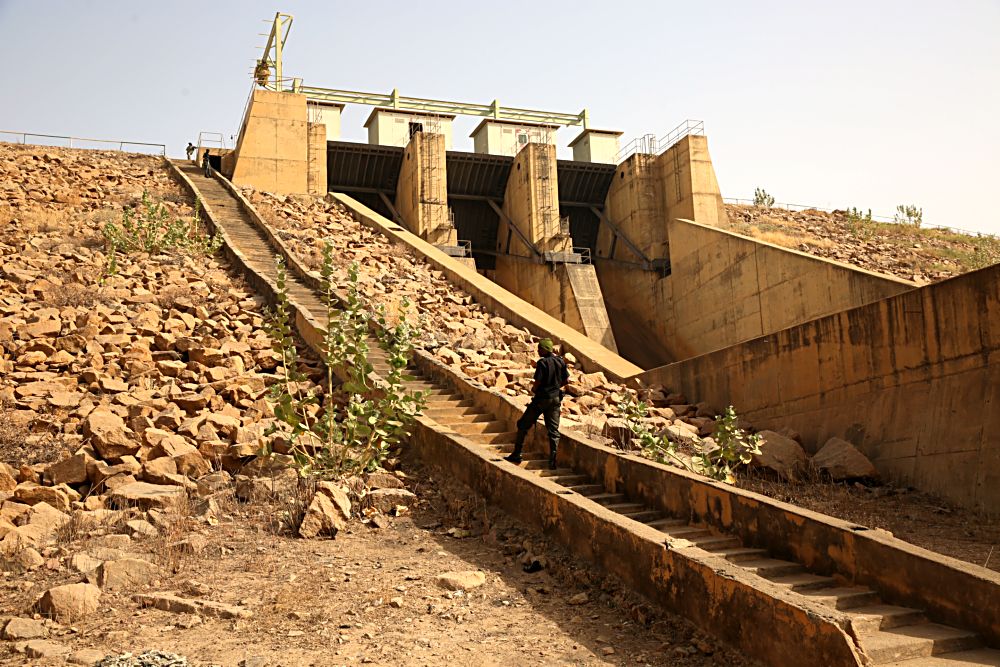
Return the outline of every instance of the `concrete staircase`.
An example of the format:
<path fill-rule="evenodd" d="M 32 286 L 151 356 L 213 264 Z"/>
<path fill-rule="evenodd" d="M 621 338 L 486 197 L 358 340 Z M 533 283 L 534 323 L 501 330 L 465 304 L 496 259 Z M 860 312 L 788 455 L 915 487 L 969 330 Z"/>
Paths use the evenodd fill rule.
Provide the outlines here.
<path fill-rule="evenodd" d="M 954 667 L 990 665 L 1000 667 L 1000 651 L 987 648 L 975 633 L 931 622 L 921 610 L 886 604 L 873 589 L 844 585 L 835 578 L 812 573 L 799 563 L 774 558 L 765 550 L 747 546 L 734 536 L 722 534 L 631 500 L 623 493 L 612 493 L 586 475 L 570 468 L 548 469 L 546 453 L 527 451 L 520 466 L 624 517 L 662 531 L 670 541 L 687 541 L 717 557 L 725 559 L 766 580 L 766 585 L 778 587 L 850 614 L 857 643 L 874 664 L 907 667 Z M 427 392 L 427 408 L 424 415 L 442 427 L 490 451 L 500 466 L 513 466 L 500 458 L 514 449 L 514 427 L 460 394 L 454 386 L 430 378 L 416 368 L 408 369 L 414 380 L 407 383 L 408 388 Z M 216 180 L 206 178 L 198 167 L 184 163 L 176 165 L 194 185 L 249 267 L 273 281 L 276 275 L 274 258 L 277 251 L 241 209 L 237 200 Z M 289 270 L 287 280 L 289 296 L 318 318 L 325 310 L 317 294 Z M 385 354 L 373 344 L 370 360 L 376 372 L 383 374 L 389 370 Z"/>
<path fill-rule="evenodd" d="M 931 667 L 1000 666 L 1000 651 L 986 648 L 976 633 L 930 622 L 922 610 L 886 604 L 873 589 L 843 585 L 834 577 L 812 574 L 801 564 L 771 557 L 766 550 L 744 546 L 739 539 L 661 512 L 630 499 L 622 493 L 609 493 L 603 485 L 570 468 L 548 469 L 547 453 L 526 450 L 520 467 L 533 471 L 627 518 L 655 528 L 672 540 L 686 540 L 711 553 L 728 560 L 776 585 L 845 612 L 851 616 L 858 643 L 874 665 L 893 665 L 903 667 Z M 407 370 L 415 378 L 409 388 L 429 392 L 426 416 L 494 452 L 497 460 L 513 450 L 516 431 L 492 414 L 481 409 L 447 385 L 432 381 L 413 368 Z M 371 359 L 376 372 L 388 372 L 384 354 L 379 351 L 372 354 Z"/>

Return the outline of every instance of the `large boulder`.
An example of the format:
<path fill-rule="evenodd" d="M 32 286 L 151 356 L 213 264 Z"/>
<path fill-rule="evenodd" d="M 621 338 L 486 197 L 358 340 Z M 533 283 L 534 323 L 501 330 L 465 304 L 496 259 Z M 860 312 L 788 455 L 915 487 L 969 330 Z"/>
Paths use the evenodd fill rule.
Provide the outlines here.
<path fill-rule="evenodd" d="M 758 433 L 761 439 L 760 447 L 761 453 L 753 456 L 753 465 L 773 471 L 785 479 L 793 479 L 804 471 L 808 463 L 808 457 L 797 441 L 774 431 L 766 430 Z"/>
<path fill-rule="evenodd" d="M 299 537 L 310 538 L 323 536 L 333 537 L 347 526 L 347 522 L 350 517 L 350 508 L 346 515 L 330 497 L 330 496 L 322 491 L 317 491 L 309 505 L 299 527 Z M 346 501 L 349 509 L 351 501 Z"/>
<path fill-rule="evenodd" d="M 89 438 L 91 443 L 103 459 L 116 459 L 126 455 L 134 455 L 139 451 L 141 444 L 135 436 L 129 432 L 123 419 L 116 414 L 105 408 L 98 408 L 91 412 L 84 421 L 83 428 L 83 433 L 85 437 Z"/>
<path fill-rule="evenodd" d="M 871 461 L 859 451 L 850 443 L 842 439 L 834 437 L 828 440 L 812 459 L 812 465 L 819 470 L 837 481 L 855 479 L 878 479 L 878 473 Z"/>
<path fill-rule="evenodd" d="M 366 505 L 378 510 L 383 513 L 387 514 L 391 512 L 398 506 L 408 506 L 415 502 L 417 498 L 415 494 L 408 490 L 404 489 L 392 489 L 384 488 L 371 491 L 365 498 Z"/>
<path fill-rule="evenodd" d="M 458 571 L 454 572 L 446 572 L 435 577 L 435 582 L 443 588 L 450 590 L 468 590 L 476 588 L 486 583 L 486 576 L 484 572 L 480 571 Z"/>
<path fill-rule="evenodd" d="M 161 574 L 160 569 L 155 565 L 144 560 L 132 558 L 124 558 L 119 560 L 107 561 L 98 566 L 88 577 L 91 582 L 99 585 L 102 590 L 114 590 L 127 589 L 146 585 L 158 578 Z"/>
<path fill-rule="evenodd" d="M 108 499 L 114 507 L 123 508 L 136 507 L 147 510 L 152 508 L 169 509 L 178 506 L 186 496 L 184 487 L 153 484 L 142 482 L 131 482 L 115 489 L 109 495 Z"/>
<path fill-rule="evenodd" d="M 88 583 L 79 583 L 58 586 L 48 590 L 36 601 L 35 606 L 38 612 L 55 620 L 60 623 L 71 623 L 84 618 L 97 611 L 101 595 L 101 591 L 98 587 Z"/>

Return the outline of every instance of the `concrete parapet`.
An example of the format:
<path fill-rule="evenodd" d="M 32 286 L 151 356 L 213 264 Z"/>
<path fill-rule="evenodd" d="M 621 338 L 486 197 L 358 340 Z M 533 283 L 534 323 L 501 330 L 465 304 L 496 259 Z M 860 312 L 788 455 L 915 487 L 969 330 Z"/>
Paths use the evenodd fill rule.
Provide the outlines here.
<path fill-rule="evenodd" d="M 515 157 L 508 179 L 503 204 L 503 213 L 520 231 L 506 252 L 524 257 L 531 257 L 534 252 L 521 241 L 522 236 L 539 251 L 572 252 L 572 242 L 568 229 L 562 229 L 560 216 L 556 153 L 554 145 L 530 142 Z"/>
<path fill-rule="evenodd" d="M 233 183 L 277 193 L 307 193 L 309 189 L 309 147 L 306 96 L 299 94 L 254 89 L 235 152 L 232 173 Z"/>
<path fill-rule="evenodd" d="M 871 459 L 881 474 L 890 480 L 936 494 L 961 505 L 1000 516 L 1000 400 L 1000 265 L 988 268 L 817 319 L 703 355 L 646 372 L 638 378 L 645 384 L 661 384 L 717 406 L 731 405 L 758 428 L 795 428 L 802 436 L 807 448 L 814 452 L 832 436 L 849 440 Z"/>
<path fill-rule="evenodd" d="M 582 264 L 551 263 L 544 261 L 547 256 L 572 255 L 572 241 L 568 228 L 563 226 L 560 218 L 557 171 L 554 145 L 529 143 L 516 156 L 510 171 L 500 217 L 504 223 L 498 227 L 498 253 L 494 274 L 496 282 L 613 351 L 617 351 L 600 286 L 593 266 Z"/>
<path fill-rule="evenodd" d="M 612 351 L 616 352 L 617 348 L 597 276 L 591 264 L 538 263 L 519 257 L 498 257 L 495 276 L 497 284 L 529 301 L 549 314 Z"/>
<path fill-rule="evenodd" d="M 405 148 L 396 189 L 396 209 L 408 229 L 421 238 L 435 245 L 455 246 L 457 242 L 457 231 L 450 220 L 448 206 L 445 137 L 437 133 L 415 132 Z"/>

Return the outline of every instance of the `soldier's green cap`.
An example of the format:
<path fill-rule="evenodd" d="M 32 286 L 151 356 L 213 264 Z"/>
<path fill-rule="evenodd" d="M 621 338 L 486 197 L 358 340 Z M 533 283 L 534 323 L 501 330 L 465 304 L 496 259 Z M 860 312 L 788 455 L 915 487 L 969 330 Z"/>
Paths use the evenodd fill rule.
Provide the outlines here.
<path fill-rule="evenodd" d="M 553 341 L 549 338 L 539 339 L 538 346 L 539 348 L 545 351 L 550 352 L 554 351 L 554 346 Z"/>

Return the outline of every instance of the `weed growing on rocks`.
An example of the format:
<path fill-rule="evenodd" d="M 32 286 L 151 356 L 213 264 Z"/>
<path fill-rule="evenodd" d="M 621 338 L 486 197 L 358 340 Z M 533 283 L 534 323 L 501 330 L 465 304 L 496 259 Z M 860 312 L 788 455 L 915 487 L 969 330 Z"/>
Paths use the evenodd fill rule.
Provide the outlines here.
<path fill-rule="evenodd" d="M 424 394 L 406 390 L 404 383 L 412 379 L 404 373 L 419 334 L 407 320 L 408 303 L 404 301 L 393 324 L 381 304 L 371 312 L 359 293 L 357 264 L 352 264 L 348 271 L 348 289 L 343 299 L 334 290 L 333 246 L 326 243 L 321 270 L 323 299 L 328 319 L 320 349 L 326 376 L 322 392 L 306 393 L 300 388 L 305 378 L 300 372 L 288 301 L 285 263 L 280 257 L 277 261 L 277 304 L 267 330 L 286 370 L 283 381 L 274 386 L 271 397 L 276 418 L 287 427 L 291 456 L 303 476 L 334 478 L 349 473 L 376 469 L 409 432 L 414 418 L 424 408 Z M 370 330 L 374 332 L 378 345 L 385 353 L 389 370 L 382 379 L 373 380 L 368 339 Z"/>
<path fill-rule="evenodd" d="M 644 456 L 657 462 L 672 465 L 730 484 L 736 483 L 736 471 L 739 466 L 749 464 L 753 455 L 760 454 L 760 436 L 748 434 L 738 426 L 738 418 L 733 407 L 729 406 L 723 415 L 716 418 L 712 441 L 704 440 L 694 435 L 690 435 L 687 443 L 694 452 L 688 453 L 681 451 L 679 443 L 665 433 L 654 433 L 648 422 L 648 407 L 645 402 L 637 401 L 628 394 L 619 405 L 619 416 L 624 422 L 632 443 Z"/>
<path fill-rule="evenodd" d="M 179 218 L 172 218 L 162 202 L 155 203 L 145 190 L 138 211 L 130 207 L 123 210 L 120 225 L 110 221 L 105 223 L 102 230 L 108 253 L 106 272 L 110 276 L 117 272 L 117 253 L 130 254 L 140 252 L 152 254 L 168 250 L 180 250 L 193 254 L 212 255 L 221 247 L 222 239 L 218 234 L 207 238 L 201 231 L 200 204 L 196 201 L 194 218 L 190 221 Z"/>
<path fill-rule="evenodd" d="M 868 209 L 867 213 L 863 213 L 855 207 L 846 211 L 846 222 L 848 229 L 852 235 L 861 240 L 866 241 L 871 239 L 875 235 L 876 229 L 876 224 L 873 219 L 871 209 Z"/>

